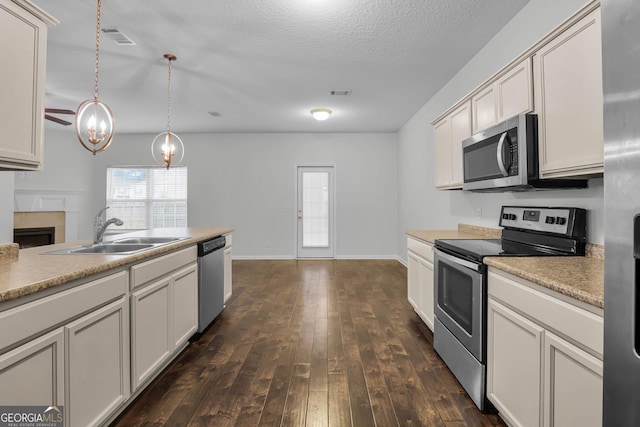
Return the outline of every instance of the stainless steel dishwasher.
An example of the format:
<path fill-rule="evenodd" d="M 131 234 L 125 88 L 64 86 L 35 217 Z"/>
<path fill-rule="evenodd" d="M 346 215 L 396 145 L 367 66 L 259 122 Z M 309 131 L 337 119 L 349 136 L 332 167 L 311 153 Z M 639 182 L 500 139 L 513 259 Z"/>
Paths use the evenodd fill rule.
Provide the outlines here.
<path fill-rule="evenodd" d="M 216 238 L 205 241 L 198 244 L 198 295 L 199 315 L 198 328 L 197 332 L 200 333 L 217 317 L 224 307 L 224 249 L 226 242 L 224 235 Z"/>

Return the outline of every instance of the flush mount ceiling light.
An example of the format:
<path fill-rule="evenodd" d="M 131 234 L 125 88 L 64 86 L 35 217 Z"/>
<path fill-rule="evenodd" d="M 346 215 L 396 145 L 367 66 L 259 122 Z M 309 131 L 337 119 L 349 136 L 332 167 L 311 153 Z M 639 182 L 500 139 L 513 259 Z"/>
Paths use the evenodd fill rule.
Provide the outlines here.
<path fill-rule="evenodd" d="M 323 121 L 328 119 L 332 112 L 330 109 L 324 108 L 315 108 L 310 111 L 315 120 L 322 121 Z"/>
<path fill-rule="evenodd" d="M 96 46 L 95 61 L 95 75 L 93 97 L 82 102 L 77 109 L 76 118 L 76 132 L 79 140 L 83 147 L 95 155 L 98 152 L 104 151 L 112 141 L 114 128 L 114 120 L 113 115 L 109 107 L 98 99 L 99 92 L 98 87 L 99 65 L 100 22 L 101 18 L 101 0 L 97 0 Z"/>
<path fill-rule="evenodd" d="M 184 155 L 184 146 L 182 140 L 175 134 L 171 132 L 170 127 L 171 99 L 171 63 L 178 58 L 174 55 L 165 53 L 164 58 L 168 60 L 168 83 L 167 106 L 167 124 L 166 131 L 157 135 L 153 141 L 151 149 L 153 158 L 160 166 L 165 166 L 168 170 L 173 163 L 174 166 L 181 163 Z"/>

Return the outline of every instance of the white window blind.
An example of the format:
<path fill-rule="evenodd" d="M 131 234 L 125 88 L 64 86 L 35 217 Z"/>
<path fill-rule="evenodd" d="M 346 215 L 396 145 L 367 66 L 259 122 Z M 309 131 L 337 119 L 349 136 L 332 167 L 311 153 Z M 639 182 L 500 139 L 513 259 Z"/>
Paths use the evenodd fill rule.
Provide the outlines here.
<path fill-rule="evenodd" d="M 161 167 L 131 166 L 107 167 L 107 206 L 111 207 L 107 213 L 108 217 L 118 217 L 125 223 L 120 229 L 133 230 L 154 228 L 187 227 L 187 167 L 173 167 L 168 169 Z"/>

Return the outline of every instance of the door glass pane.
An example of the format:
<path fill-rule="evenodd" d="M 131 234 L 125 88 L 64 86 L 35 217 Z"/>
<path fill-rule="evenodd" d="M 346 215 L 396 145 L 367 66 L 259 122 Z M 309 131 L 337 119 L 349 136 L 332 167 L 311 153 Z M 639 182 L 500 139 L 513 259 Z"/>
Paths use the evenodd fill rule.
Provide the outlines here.
<path fill-rule="evenodd" d="M 473 278 L 441 262 L 439 268 L 438 298 L 438 305 L 461 327 L 470 335 L 472 334 L 473 296 Z"/>
<path fill-rule="evenodd" d="M 329 243 L 329 172 L 304 172 L 302 176 L 303 198 L 302 214 L 303 216 L 303 247 L 328 247 Z"/>

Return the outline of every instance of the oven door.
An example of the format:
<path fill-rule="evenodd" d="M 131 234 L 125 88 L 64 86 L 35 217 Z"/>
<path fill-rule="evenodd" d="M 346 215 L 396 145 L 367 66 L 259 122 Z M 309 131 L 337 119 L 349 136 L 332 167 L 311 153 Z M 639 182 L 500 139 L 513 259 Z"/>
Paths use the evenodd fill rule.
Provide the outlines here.
<path fill-rule="evenodd" d="M 484 266 L 453 256 L 434 247 L 435 316 L 479 362 L 483 363 L 485 358 L 484 346 L 485 286 Z"/>

